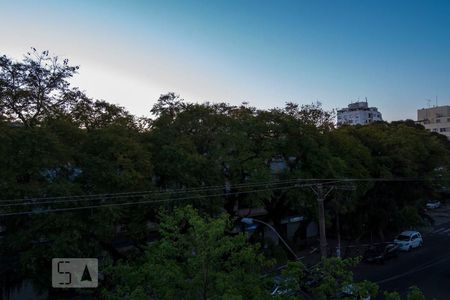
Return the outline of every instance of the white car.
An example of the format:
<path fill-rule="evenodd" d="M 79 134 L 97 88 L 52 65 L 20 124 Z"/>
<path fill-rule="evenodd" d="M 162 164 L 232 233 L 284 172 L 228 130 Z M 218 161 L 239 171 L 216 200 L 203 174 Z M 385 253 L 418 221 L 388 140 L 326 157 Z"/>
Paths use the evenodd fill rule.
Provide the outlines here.
<path fill-rule="evenodd" d="M 426 205 L 427 208 L 430 209 L 436 209 L 440 207 L 441 203 L 438 201 L 434 201 L 436 202 L 428 202 Z"/>
<path fill-rule="evenodd" d="M 401 233 L 400 233 L 394 241 L 397 245 L 399 245 L 400 250 L 406 251 L 410 251 L 411 249 L 419 247 L 423 245 L 423 239 L 421 235 L 418 231 L 405 231 Z"/>

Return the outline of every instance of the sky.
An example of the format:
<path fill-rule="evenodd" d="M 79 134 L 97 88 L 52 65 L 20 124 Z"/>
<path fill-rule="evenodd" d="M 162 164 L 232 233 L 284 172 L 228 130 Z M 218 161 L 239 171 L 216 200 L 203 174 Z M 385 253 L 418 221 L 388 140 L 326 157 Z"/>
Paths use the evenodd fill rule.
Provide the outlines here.
<path fill-rule="evenodd" d="M 178 0 L 151 1 L 81 0 L 74 1 L 56 0 L 25 1 L 15 0 L 0 0 L 0 54 L 19 60 L 32 47 L 69 59 L 72 64 L 81 66 L 71 83 L 85 91 L 90 97 L 121 105 L 136 115 L 150 115 L 149 110 L 162 93 L 174 92 L 191 102 L 226 102 L 237 105 L 245 101 L 258 108 L 282 107 L 289 101 L 304 104 L 320 101 L 325 109 L 342 108 L 355 101 L 368 99 L 369 105 L 378 107 L 385 120 L 417 119 L 417 109 L 435 104 L 437 98 L 439 105 L 450 105 L 450 1 L 385 1 L 257 0 Z"/>

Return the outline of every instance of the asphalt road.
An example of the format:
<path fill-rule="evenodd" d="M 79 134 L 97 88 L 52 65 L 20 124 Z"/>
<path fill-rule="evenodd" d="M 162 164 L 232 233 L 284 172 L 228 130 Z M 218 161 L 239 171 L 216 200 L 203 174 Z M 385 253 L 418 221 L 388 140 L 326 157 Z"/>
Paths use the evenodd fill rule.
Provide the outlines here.
<path fill-rule="evenodd" d="M 424 243 L 423 247 L 414 249 L 409 253 L 405 252 L 400 253 L 399 257 L 387 261 L 381 265 L 375 265 L 363 263 L 354 269 L 355 279 L 360 280 L 366 279 L 377 283 L 380 287 L 380 291 L 391 291 L 395 290 L 404 295 L 410 286 L 416 285 L 423 291 L 427 299 L 450 300 L 450 222 L 435 227 L 431 232 L 424 235 Z"/>

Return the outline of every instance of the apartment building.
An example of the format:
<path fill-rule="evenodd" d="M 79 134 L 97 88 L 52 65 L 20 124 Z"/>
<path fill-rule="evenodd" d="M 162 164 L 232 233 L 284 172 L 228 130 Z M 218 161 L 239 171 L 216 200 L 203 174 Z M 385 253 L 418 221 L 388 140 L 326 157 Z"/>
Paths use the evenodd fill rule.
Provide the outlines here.
<path fill-rule="evenodd" d="M 367 100 L 364 102 L 357 102 L 349 104 L 347 108 L 344 108 L 337 111 L 337 125 L 349 124 L 352 125 L 359 125 L 357 124 L 363 125 L 378 121 L 382 121 L 382 114 L 378 110 L 378 108 L 374 107 L 369 107 Z"/>
<path fill-rule="evenodd" d="M 440 133 L 450 138 L 450 106 L 434 106 L 436 107 L 425 108 L 417 110 L 417 121 L 421 124 L 428 130 Z"/>

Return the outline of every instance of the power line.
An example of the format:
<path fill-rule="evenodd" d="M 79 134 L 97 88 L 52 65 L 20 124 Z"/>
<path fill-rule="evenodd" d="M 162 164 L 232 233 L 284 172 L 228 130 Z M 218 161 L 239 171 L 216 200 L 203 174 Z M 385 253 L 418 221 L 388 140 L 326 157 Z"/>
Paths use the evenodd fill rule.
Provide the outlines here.
<path fill-rule="evenodd" d="M 172 192 L 168 191 L 155 193 L 149 193 L 135 194 L 125 195 L 121 194 L 117 195 L 113 195 L 106 198 L 101 197 L 93 198 L 69 199 L 50 201 L 45 201 L 25 203 L 0 204 L 0 207 L 26 206 L 48 204 L 53 204 L 75 202 L 98 201 L 103 202 L 118 199 L 143 197 L 155 195 L 168 195 L 185 193 L 186 194 L 191 194 L 195 192 L 203 192 L 214 191 L 220 189 L 224 189 L 224 185 L 219 188 L 214 188 L 202 189 L 186 191 L 176 191 Z M 265 186 L 269 186 L 285 184 L 290 184 L 298 182 L 296 179 L 295 181 L 266 183 L 232 186 L 229 188 L 245 188 Z"/>
<path fill-rule="evenodd" d="M 39 214 L 43 214 L 57 212 L 63 212 L 80 210 L 101 208 L 121 206 L 127 206 L 141 204 L 152 204 L 157 203 L 172 202 L 184 200 L 197 199 L 202 198 L 217 197 L 229 195 L 235 195 L 243 193 L 247 194 L 268 191 L 287 189 L 299 188 L 313 186 L 316 184 L 304 184 L 302 185 L 295 185 L 287 187 L 279 187 L 262 189 L 258 190 L 239 192 L 226 193 L 222 193 L 210 195 L 200 195 L 168 199 L 158 199 L 148 200 L 129 202 L 115 203 L 100 205 L 83 206 L 79 207 L 62 208 L 46 210 L 38 211 L 26 211 L 7 213 L 0 214 L 0 217 L 13 216 L 26 215 Z M 324 184 L 333 184 L 337 182 L 335 182 L 321 183 Z"/>
<path fill-rule="evenodd" d="M 297 179 L 289 179 L 291 180 L 274 181 L 270 181 L 240 184 L 227 186 L 223 185 L 219 186 L 210 186 L 188 189 L 181 189 L 173 191 L 146 191 L 138 192 L 92 195 L 86 195 L 83 199 L 83 196 L 75 196 L 71 197 L 69 196 L 58 198 L 49 197 L 47 198 L 35 198 L 35 200 L 25 199 L 8 200 L 4 201 L 0 200 L 0 207 L 46 204 L 61 203 L 72 202 L 93 201 L 98 200 L 103 201 L 113 199 L 131 198 L 148 196 L 153 195 L 175 194 L 199 192 L 213 191 L 214 190 L 229 188 L 238 188 L 255 187 L 267 185 L 275 185 L 297 183 L 309 180 Z M 7 202 L 13 202 L 12 201 L 16 202 L 23 201 L 20 203 L 4 203 Z M 54 201 L 45 201 L 54 199 Z"/>
<path fill-rule="evenodd" d="M 43 200 L 49 200 L 72 199 L 94 199 L 94 200 L 98 198 L 102 199 L 106 199 L 110 197 L 119 196 L 136 196 L 153 194 L 174 193 L 184 193 L 189 192 L 202 191 L 212 189 L 222 189 L 226 187 L 225 185 L 218 185 L 214 186 L 207 186 L 192 188 L 183 189 L 179 189 L 171 191 L 158 191 L 152 190 L 131 192 L 111 193 L 105 194 L 77 195 L 71 196 L 49 197 L 23 198 L 10 199 L 0 200 L 0 203 L 15 202 L 37 202 Z M 316 181 L 319 179 L 285 179 L 287 180 L 268 181 L 264 181 L 249 183 L 245 183 L 230 185 L 231 188 L 236 188 L 246 186 L 259 185 L 275 183 L 285 183 L 297 181 Z"/>
<path fill-rule="evenodd" d="M 48 204 L 62 204 L 72 202 L 97 201 L 111 202 L 111 200 L 131 198 L 144 197 L 154 195 L 163 196 L 183 193 L 204 192 L 220 189 L 224 189 L 227 186 L 223 186 L 207 186 L 189 189 L 181 189 L 173 191 L 146 191 L 138 192 L 118 193 L 78 196 L 53 197 L 35 198 L 36 200 L 32 202 L 28 199 L 14 199 L 12 200 L 0 201 L 0 207 L 26 206 Z M 327 183 L 331 180 L 335 180 L 335 182 L 360 182 L 364 181 L 383 182 L 396 182 L 419 181 L 432 181 L 449 180 L 446 178 L 414 178 L 412 177 L 408 178 L 362 178 L 322 179 L 317 178 L 303 179 L 292 179 L 277 181 L 271 181 L 248 183 L 239 184 L 231 186 L 231 185 L 227 188 L 241 188 L 279 185 L 282 184 L 287 184 L 312 181 L 316 184 Z M 22 203 L 12 203 L 2 204 L 9 201 L 13 201 L 15 202 L 22 201 Z M 60 199 L 62 200 L 44 201 L 48 199 Z M 234 193 L 228 193 L 229 196 Z"/>
<path fill-rule="evenodd" d="M 218 185 L 214 186 L 208 186 L 186 189 L 180 189 L 172 191 L 156 191 L 152 190 L 132 192 L 112 193 L 101 194 L 83 195 L 48 197 L 25 198 L 21 198 L 0 200 L 0 203 L 5 204 L 8 202 L 28 202 L 25 204 L 30 204 L 39 203 L 39 201 L 52 200 L 58 201 L 56 200 L 70 199 L 70 201 L 75 201 L 75 199 L 83 199 L 83 201 L 96 200 L 105 200 L 109 198 L 120 196 L 120 197 L 131 196 L 131 197 L 138 196 L 155 194 L 174 193 L 185 193 L 197 191 L 201 191 L 219 189 L 225 188 L 225 185 Z M 389 182 L 438 181 L 443 181 L 450 180 L 450 178 L 445 177 L 435 178 L 413 177 L 406 177 L 402 178 L 315 178 L 299 179 L 301 178 L 276 181 L 270 181 L 250 183 L 244 183 L 229 186 L 235 188 L 254 185 L 286 183 L 295 181 L 304 182 L 316 181 L 321 182 L 336 180 L 343 182 Z"/>

